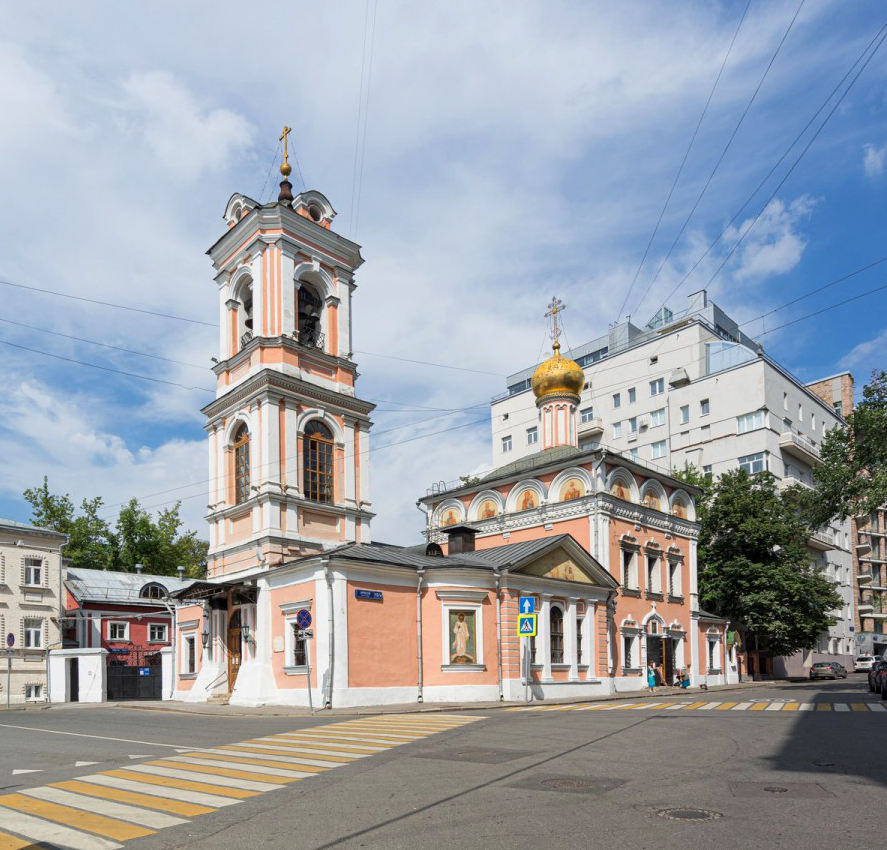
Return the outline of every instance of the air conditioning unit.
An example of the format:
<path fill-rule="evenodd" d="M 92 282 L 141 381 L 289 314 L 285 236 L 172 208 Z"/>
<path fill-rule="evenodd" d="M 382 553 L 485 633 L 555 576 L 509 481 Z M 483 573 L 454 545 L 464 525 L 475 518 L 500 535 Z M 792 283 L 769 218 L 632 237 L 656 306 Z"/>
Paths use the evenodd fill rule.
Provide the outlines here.
<path fill-rule="evenodd" d="M 649 422 L 648 417 L 644 416 L 640 416 L 642 417 L 638 417 L 638 430 L 645 430 L 649 427 Z"/>

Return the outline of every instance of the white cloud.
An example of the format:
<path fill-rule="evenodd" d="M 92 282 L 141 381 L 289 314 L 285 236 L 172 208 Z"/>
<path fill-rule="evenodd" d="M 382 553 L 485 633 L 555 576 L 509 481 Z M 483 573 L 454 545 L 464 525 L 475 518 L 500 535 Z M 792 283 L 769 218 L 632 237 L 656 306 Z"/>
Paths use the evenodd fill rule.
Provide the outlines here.
<path fill-rule="evenodd" d="M 869 363 L 874 369 L 876 365 L 882 369 L 887 358 L 887 329 L 872 338 L 856 345 L 839 361 L 840 368 L 850 368 Z"/>
<path fill-rule="evenodd" d="M 872 144 L 865 144 L 864 149 L 863 165 L 865 173 L 868 177 L 873 179 L 882 175 L 887 167 L 887 143 L 879 148 Z"/>

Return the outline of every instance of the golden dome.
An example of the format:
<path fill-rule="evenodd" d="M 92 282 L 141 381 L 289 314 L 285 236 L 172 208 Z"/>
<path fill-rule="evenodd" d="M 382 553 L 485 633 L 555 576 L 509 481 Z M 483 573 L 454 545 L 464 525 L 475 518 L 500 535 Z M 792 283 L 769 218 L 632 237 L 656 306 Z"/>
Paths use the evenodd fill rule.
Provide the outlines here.
<path fill-rule="evenodd" d="M 565 395 L 575 396 L 577 402 L 584 385 L 585 377 L 583 370 L 576 362 L 561 356 L 559 343 L 555 343 L 553 356 L 539 365 L 532 376 L 532 389 L 538 403 L 552 396 Z"/>

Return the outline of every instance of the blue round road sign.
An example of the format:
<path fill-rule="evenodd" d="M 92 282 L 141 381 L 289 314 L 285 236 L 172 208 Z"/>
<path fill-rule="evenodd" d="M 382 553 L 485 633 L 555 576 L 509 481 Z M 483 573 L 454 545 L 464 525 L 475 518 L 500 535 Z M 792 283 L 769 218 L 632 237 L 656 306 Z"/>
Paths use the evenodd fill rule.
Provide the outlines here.
<path fill-rule="evenodd" d="M 299 628 L 306 629 L 312 624 L 312 618 L 310 613 L 307 609 L 303 609 L 298 612 L 296 619 L 296 622 Z"/>
<path fill-rule="evenodd" d="M 10 632 L 6 637 L 6 645 L 11 648 L 15 645 L 15 638 L 14 634 Z"/>

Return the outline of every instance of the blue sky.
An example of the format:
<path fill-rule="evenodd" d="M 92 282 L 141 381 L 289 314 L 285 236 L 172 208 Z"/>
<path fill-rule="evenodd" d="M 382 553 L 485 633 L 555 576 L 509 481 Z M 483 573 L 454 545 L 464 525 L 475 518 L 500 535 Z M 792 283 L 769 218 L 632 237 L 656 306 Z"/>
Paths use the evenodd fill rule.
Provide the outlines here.
<path fill-rule="evenodd" d="M 46 11 L 20 3 L 2 8 L 0 164 L 1 279 L 214 323 L 217 303 L 206 249 L 222 233 L 224 201 L 236 190 L 266 200 L 275 187 L 267 181 L 282 124 L 291 125 L 301 172 L 339 211 L 334 227 L 365 246 L 354 306 L 361 395 L 379 402 L 371 457 L 376 539 L 415 543 L 423 523 L 414 503 L 432 482 L 477 469 L 491 459 L 485 402 L 504 388 L 503 376 L 535 362 L 545 332 L 542 314 L 553 292 L 566 301 L 569 341 L 574 345 L 605 332 L 618 314 L 746 3 L 414 3 L 372 0 L 337 5 L 271 1 L 245 15 L 243 4 L 158 2 L 144 8 L 90 1 Z M 101 494 L 110 508 L 133 495 L 158 508 L 180 495 L 188 524 L 204 533 L 206 455 L 200 410 L 213 384 L 214 329 L 0 286 L 0 340 L 182 386 L 140 381 L 0 344 L 5 387 L 0 396 L 0 516 L 28 519 L 21 492 L 49 475 L 52 488 L 79 498 Z M 879 2 L 805 2 L 704 196 L 642 305 L 638 306 L 798 9 L 798 2 L 752 1 L 662 223 L 623 312 L 646 322 L 731 219 L 886 21 Z M 887 254 L 887 47 L 881 48 L 720 273 L 714 272 L 778 184 L 819 121 L 668 303 L 681 310 L 687 294 L 706 285 L 714 300 L 735 316 L 748 320 Z M 860 389 L 870 370 L 887 364 L 887 290 L 761 337 L 767 351 L 806 381 L 850 368 Z M 887 283 L 887 263 L 746 327 L 752 335 Z M 180 361 L 150 359 L 47 334 L 46 329 Z M 474 371 L 411 365 L 376 354 L 435 362 Z"/>

